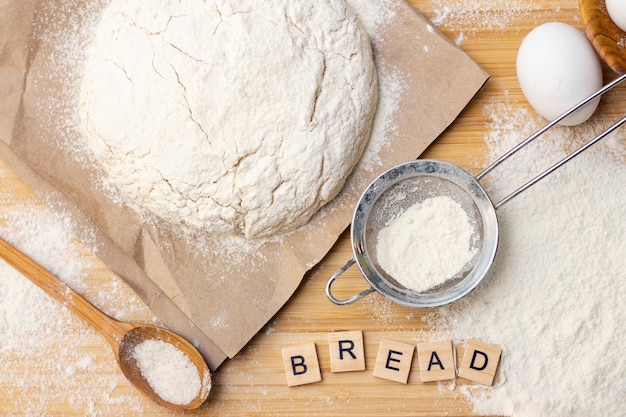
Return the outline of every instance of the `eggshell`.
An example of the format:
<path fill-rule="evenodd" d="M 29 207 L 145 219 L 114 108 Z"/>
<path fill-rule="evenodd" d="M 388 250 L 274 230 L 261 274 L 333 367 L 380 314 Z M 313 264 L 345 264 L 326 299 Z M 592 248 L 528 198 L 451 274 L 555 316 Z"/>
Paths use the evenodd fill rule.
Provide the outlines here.
<path fill-rule="evenodd" d="M 626 0 L 606 0 L 605 4 L 608 12 L 609 16 L 612 20 L 621 30 L 626 31 Z"/>
<path fill-rule="evenodd" d="M 518 80 L 523 93 L 531 106 L 543 117 L 552 120 L 601 88 L 603 81 L 600 61 L 591 44 L 583 33 L 574 27 L 561 22 L 552 22 L 536 27 L 523 40 L 518 51 L 516 64 Z M 600 98 L 597 98 L 559 123 L 570 126 L 579 124 L 587 120 L 597 108 Z"/>

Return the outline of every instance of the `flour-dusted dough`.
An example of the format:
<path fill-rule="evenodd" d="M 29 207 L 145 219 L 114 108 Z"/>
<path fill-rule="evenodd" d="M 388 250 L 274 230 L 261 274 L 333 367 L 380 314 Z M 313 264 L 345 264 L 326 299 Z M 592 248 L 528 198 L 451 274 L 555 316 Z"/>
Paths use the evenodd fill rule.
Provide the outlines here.
<path fill-rule="evenodd" d="M 341 0 L 258 0 L 242 1 L 165 0 L 157 2 L 113 0 L 104 12 L 87 57 L 80 99 L 79 112 L 87 142 L 113 183 L 139 205 L 172 223 L 219 234 L 237 234 L 252 238 L 285 233 L 305 224 L 318 209 L 337 195 L 361 155 L 368 140 L 377 98 L 376 75 L 369 41 L 354 15 Z"/>

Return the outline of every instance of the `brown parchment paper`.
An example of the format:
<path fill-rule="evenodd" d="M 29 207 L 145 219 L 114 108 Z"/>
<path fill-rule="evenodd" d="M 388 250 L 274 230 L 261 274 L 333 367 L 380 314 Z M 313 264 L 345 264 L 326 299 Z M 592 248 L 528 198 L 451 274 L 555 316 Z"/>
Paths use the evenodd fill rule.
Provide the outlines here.
<path fill-rule="evenodd" d="M 0 155 L 51 208 L 71 214 L 81 236 L 110 268 L 125 279 L 167 326 L 197 344 L 213 370 L 227 358 L 235 356 L 288 300 L 299 285 L 304 274 L 323 258 L 349 224 L 354 207 L 361 193 L 376 176 L 389 167 L 415 158 L 450 124 L 486 81 L 489 76 L 464 53 L 429 24 L 427 20 L 402 0 L 392 0 L 394 18 L 367 28 L 371 38 L 381 87 L 393 82 L 402 88 L 393 89 L 395 107 L 386 109 L 385 117 L 378 117 L 368 150 L 339 196 L 326 206 L 305 226 L 290 235 L 269 241 L 258 242 L 236 241 L 178 229 L 141 210 L 107 183 L 105 176 L 84 145 L 74 111 L 80 82 L 81 62 L 90 31 L 105 0 L 0 0 Z"/>

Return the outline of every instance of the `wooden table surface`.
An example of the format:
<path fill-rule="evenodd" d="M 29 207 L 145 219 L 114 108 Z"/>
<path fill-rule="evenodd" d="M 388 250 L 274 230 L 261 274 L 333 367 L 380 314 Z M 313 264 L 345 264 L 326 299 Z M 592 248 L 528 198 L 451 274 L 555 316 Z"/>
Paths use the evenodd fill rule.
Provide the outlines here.
<path fill-rule="evenodd" d="M 306 276 L 296 294 L 239 355 L 225 363 L 213 376 L 214 387 L 207 403 L 191 415 L 281 415 L 298 416 L 331 415 L 335 416 L 394 415 L 462 416 L 471 415 L 471 408 L 464 399 L 461 390 L 466 381 L 458 379 L 456 384 L 443 389 L 436 383 L 420 383 L 416 360 L 406 385 L 376 378 L 372 374 L 379 342 L 382 337 L 412 343 L 420 340 L 420 331 L 426 330 L 420 316 L 425 312 L 396 305 L 375 294 L 350 306 L 336 307 L 327 300 L 324 289 L 328 277 L 352 255 L 348 236 L 345 232 L 326 258 Z M 429 148 L 424 156 L 449 161 L 474 172 L 486 161 L 483 139 L 489 119 L 486 105 L 506 99 L 513 106 L 527 107 L 515 77 L 515 58 L 521 39 L 535 26 L 547 21 L 560 21 L 580 27 L 577 0 L 410 0 L 412 5 L 430 19 L 452 40 L 461 39 L 460 46 L 491 75 L 491 79 L 450 128 Z M 0 376 L 0 415 L 91 415 L 95 416 L 126 415 L 166 416 L 175 414 L 145 399 L 120 377 L 109 349 L 104 340 L 88 328 L 80 327 L 72 334 L 64 336 L 64 345 L 57 351 L 49 351 L 50 358 L 36 358 L 0 349 L 0 361 L 12 364 L 10 374 Z M 328 331 L 364 330 L 367 369 L 363 372 L 331 373 L 328 351 Z M 287 386 L 281 358 L 281 347 L 309 342 L 316 342 L 323 382 L 292 388 Z M 84 291 L 95 296 L 115 284 L 116 299 L 104 299 L 104 311 L 117 311 L 122 306 L 138 303 L 130 290 L 120 287 L 119 280 L 100 263 L 95 256 L 85 250 L 84 257 L 91 271 Z M 1 186 L 5 196 L 0 211 L 12 210 L 18 204 L 44 210 L 44 206 L 6 166 L 0 164 Z M 42 360 L 57 361 L 59 356 L 68 354 L 68 348 L 87 352 L 92 366 L 76 366 L 73 371 L 89 389 L 43 384 L 44 379 L 67 381 L 68 368 L 41 367 Z M 337 288 L 338 295 L 355 292 L 367 286 L 354 267 L 346 273 Z M 140 321 L 151 320 L 151 313 L 140 305 L 125 314 L 127 318 Z M 605 67 L 606 79 L 614 75 Z M 95 366 L 99 362 L 108 366 Z"/>

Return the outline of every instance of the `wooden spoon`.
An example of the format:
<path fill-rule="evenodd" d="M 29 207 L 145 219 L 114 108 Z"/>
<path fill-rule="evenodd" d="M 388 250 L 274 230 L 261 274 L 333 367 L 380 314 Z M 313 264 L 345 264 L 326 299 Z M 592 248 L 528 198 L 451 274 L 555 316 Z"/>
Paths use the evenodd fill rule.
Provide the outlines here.
<path fill-rule="evenodd" d="M 626 73 L 626 32 L 622 31 L 611 19 L 606 8 L 605 0 L 578 0 L 579 7 L 582 23 L 584 24 L 585 32 L 599 56 L 606 62 L 611 69 L 620 75 Z"/>
<path fill-rule="evenodd" d="M 178 411 L 195 409 L 204 403 L 208 396 L 211 386 L 211 378 L 208 366 L 199 351 L 185 339 L 174 333 L 159 327 L 148 325 L 137 325 L 113 319 L 98 309 L 55 276 L 24 254 L 4 240 L 0 238 L 0 258 L 27 277 L 50 295 L 59 301 L 101 333 L 112 348 L 116 359 L 123 373 L 135 387 L 162 406 Z M 163 400 L 154 390 L 142 375 L 134 356 L 134 348 L 146 340 L 157 340 L 169 343 L 185 354 L 197 368 L 201 383 L 201 387 L 197 395 L 191 402 L 184 404 L 176 404 Z"/>

